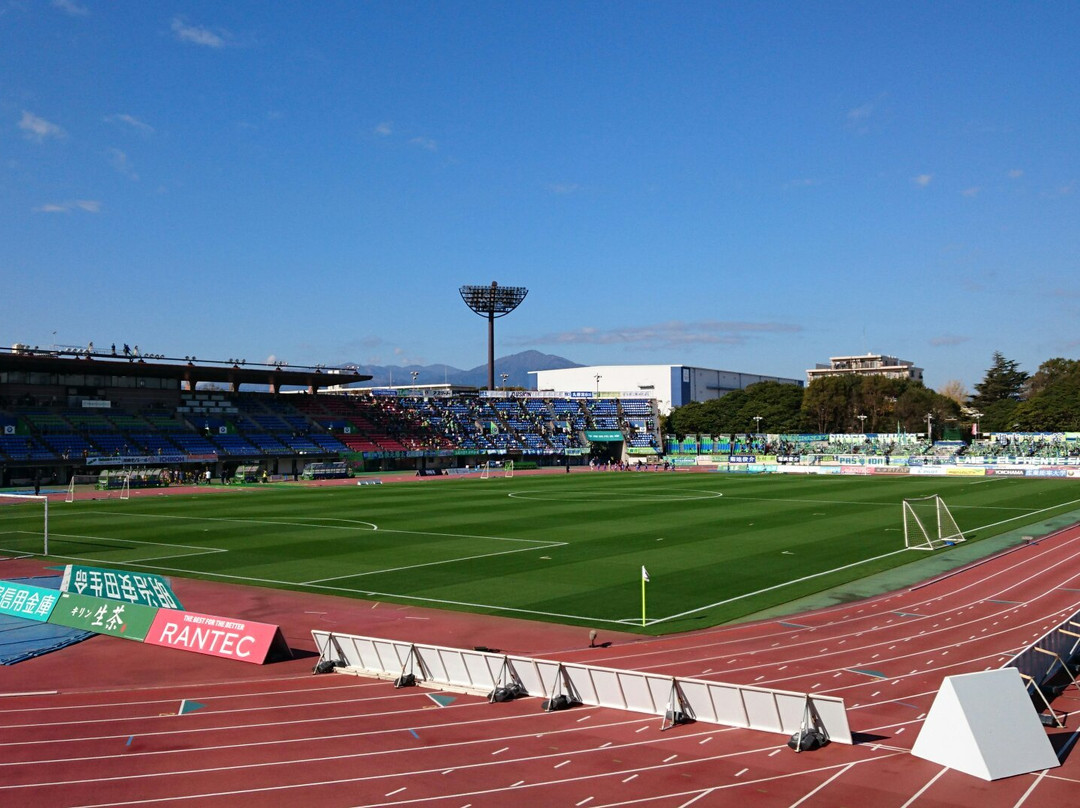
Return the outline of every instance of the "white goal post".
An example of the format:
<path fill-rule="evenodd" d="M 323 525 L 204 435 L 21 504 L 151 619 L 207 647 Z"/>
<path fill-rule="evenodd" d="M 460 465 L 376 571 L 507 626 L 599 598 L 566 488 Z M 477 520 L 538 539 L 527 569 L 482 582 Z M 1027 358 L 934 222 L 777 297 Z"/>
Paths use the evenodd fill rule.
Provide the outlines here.
<path fill-rule="evenodd" d="M 964 536 L 944 501 L 938 494 L 925 497 L 903 499 L 903 520 L 905 545 L 906 549 L 927 550 L 936 550 L 965 541 Z"/>
<path fill-rule="evenodd" d="M 38 502 L 42 507 L 41 532 L 42 540 L 42 554 L 47 556 L 49 551 L 48 542 L 49 537 L 48 530 L 48 497 L 44 495 L 0 493 L 0 509 L 7 507 L 13 508 L 26 507 L 31 503 Z M 4 524 L 7 520 L 2 518 L 6 515 L 14 517 L 13 513 L 5 514 L 4 510 L 0 510 L 0 534 L 5 533 Z M 16 533 L 32 533 L 36 535 L 37 531 L 20 530 L 10 531 Z M 38 523 L 34 517 L 35 528 Z"/>
<path fill-rule="evenodd" d="M 483 466 L 480 477 L 482 479 L 490 479 L 494 474 L 498 474 L 500 467 L 499 465 L 493 465 L 498 461 L 487 461 Z M 506 460 L 501 464 L 502 477 L 512 478 L 514 475 L 514 460 Z"/>

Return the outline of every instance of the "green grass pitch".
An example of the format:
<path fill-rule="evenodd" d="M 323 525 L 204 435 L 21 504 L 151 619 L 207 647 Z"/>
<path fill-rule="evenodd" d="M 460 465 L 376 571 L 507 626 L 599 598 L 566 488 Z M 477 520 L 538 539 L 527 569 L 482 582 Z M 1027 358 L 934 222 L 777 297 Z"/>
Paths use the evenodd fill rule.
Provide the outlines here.
<path fill-rule="evenodd" d="M 49 553 L 59 563 L 80 563 L 397 602 L 657 634 L 717 625 L 929 556 L 926 552 L 904 550 L 901 499 L 939 493 L 963 530 L 976 542 L 1080 508 L 1080 488 L 1061 480 L 917 477 L 893 478 L 582 472 L 573 474 L 480 479 L 448 479 L 376 486 L 238 488 L 214 494 L 161 496 L 141 491 L 128 500 L 106 499 L 49 505 Z M 0 506 L 0 555 L 42 552 L 41 505 Z M 646 628 L 642 627 L 641 566 L 648 568 Z"/>

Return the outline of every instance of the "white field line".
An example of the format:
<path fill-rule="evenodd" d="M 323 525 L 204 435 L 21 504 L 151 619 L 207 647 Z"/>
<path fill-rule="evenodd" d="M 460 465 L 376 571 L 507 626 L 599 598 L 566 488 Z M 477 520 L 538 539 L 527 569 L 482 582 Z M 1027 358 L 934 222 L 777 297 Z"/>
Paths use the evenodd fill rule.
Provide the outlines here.
<path fill-rule="evenodd" d="M 690 615 L 712 608 L 741 600 L 761 594 L 784 588 L 788 586 L 831 574 L 902 553 L 907 552 L 907 548 L 902 548 L 891 552 L 865 559 L 835 568 L 822 571 L 751 592 L 745 593 L 710 604 L 662 618 L 656 618 L 647 621 L 649 625 L 658 624 Z"/>
<path fill-rule="evenodd" d="M 563 491 L 556 495 L 543 496 L 530 491 L 522 492 L 511 492 L 506 495 L 511 498 L 533 501 L 560 502 L 570 504 L 616 503 L 625 501 L 675 503 L 720 498 L 726 496 L 721 492 L 693 489 L 668 489 L 680 493 L 688 491 L 705 496 L 682 496 L 658 494 L 654 492 L 646 493 L 635 491 L 596 491 L 581 489 L 573 492 Z M 584 496 L 573 496 L 578 493 Z"/>
<path fill-rule="evenodd" d="M 246 519 L 150 514 L 113 511 L 93 512 L 141 518 L 185 520 L 204 522 L 227 522 L 232 523 L 297 527 L 321 529 L 390 533 L 448 538 L 482 539 L 486 540 L 546 545 L 551 545 L 550 540 L 539 540 L 470 534 L 461 534 L 380 528 L 374 523 L 358 520 L 327 518 L 326 521 L 343 522 L 349 523 L 343 525 L 325 524 L 320 519 L 308 522 L 267 519 Z"/>
<path fill-rule="evenodd" d="M 733 500 L 778 503 L 835 505 L 866 506 L 898 507 L 903 503 L 899 502 L 853 501 L 822 499 L 803 499 L 755 497 L 732 495 L 724 495 L 724 500 Z M 1027 509 L 1016 506 L 967 505 L 949 505 L 950 509 L 982 509 L 1027 511 Z"/>
<path fill-rule="evenodd" d="M 128 562 L 130 566 L 139 566 L 181 574 L 195 573 L 203 576 L 245 582 L 283 586 L 304 586 L 311 589 L 348 593 L 378 598 L 382 597 L 421 603 L 430 603 L 442 606 L 482 609 L 500 613 L 519 614 L 545 618 L 565 619 L 623 626 L 639 623 L 639 619 L 618 619 L 544 611 L 496 605 L 367 590 L 316 583 L 307 584 L 290 581 L 162 567 L 151 564 L 142 565 Z M 665 617 L 647 619 L 646 626 L 656 625 L 732 602 L 782 588 L 797 583 L 905 552 L 905 548 L 779 584 Z M 120 514 L 127 516 L 231 522 L 247 522 L 259 524 L 292 524 L 303 527 L 318 527 L 318 525 L 255 520 L 139 514 L 127 512 Z M 841 502 L 828 500 L 776 499 L 742 497 L 731 497 L 758 501 L 856 505 L 894 506 L 898 503 Z M 443 534 L 431 532 L 388 530 L 384 531 L 407 534 L 539 543 L 543 540 L 514 539 L 458 534 Z M 971 532 L 1003 524 L 1079 503 L 1079 499 L 1033 511 L 1028 511 L 1018 516 L 970 530 Z M 331 526 L 335 529 L 358 529 L 351 526 L 344 527 Z M 542 546 L 527 549 L 544 549 Z"/>
<path fill-rule="evenodd" d="M 547 545 L 514 549 L 461 557 L 457 557 L 443 560 L 375 570 L 306 581 L 301 583 L 304 585 L 319 584 L 342 579 L 363 577 L 426 567 L 457 563 L 484 558 L 506 555 L 529 551 L 548 549 L 554 547 L 566 546 L 567 542 L 552 542 Z M 406 533 L 408 531 L 394 531 Z"/>
<path fill-rule="evenodd" d="M 49 538 L 64 538 L 68 539 L 119 543 L 131 545 L 167 547 L 171 549 L 179 548 L 196 551 L 196 555 L 208 552 L 227 552 L 217 548 L 210 548 L 203 546 L 145 541 L 113 537 L 96 536 L 81 534 L 69 534 L 50 532 Z"/>
<path fill-rule="evenodd" d="M 219 553 L 229 552 L 225 549 L 176 544 L 160 543 L 110 537 L 91 536 L 78 534 L 63 534 L 51 532 L 48 537 L 73 540 L 94 541 L 174 549 L 181 548 L 192 551 L 165 555 L 158 555 L 121 561 L 110 559 L 108 563 L 120 565 L 134 565 L 146 561 L 167 560 Z M 99 561 L 99 559 L 84 556 L 61 554 L 50 552 L 48 557 L 62 559 Z M 24 557 L 42 556 L 42 553 L 10 550 L 0 547 L 0 552 L 9 552 Z M 27 531 L 10 531 L 0 534 L 2 536 L 11 533 L 26 533 L 41 539 L 43 535 Z"/>
<path fill-rule="evenodd" d="M 908 551 L 908 547 L 866 559 L 833 569 L 820 572 L 752 592 L 746 593 L 680 613 L 661 618 L 655 618 L 647 621 L 648 626 L 658 624 L 697 613 L 704 610 L 783 588 L 789 585 L 806 581 Z M 971 533 L 1000 526 L 1010 522 L 1028 518 L 1049 511 L 1080 503 L 1079 499 L 1033 511 L 1028 510 L 1020 515 L 989 524 L 970 529 L 966 532 Z M 804 500 L 771 500 L 783 502 L 807 502 Z"/>

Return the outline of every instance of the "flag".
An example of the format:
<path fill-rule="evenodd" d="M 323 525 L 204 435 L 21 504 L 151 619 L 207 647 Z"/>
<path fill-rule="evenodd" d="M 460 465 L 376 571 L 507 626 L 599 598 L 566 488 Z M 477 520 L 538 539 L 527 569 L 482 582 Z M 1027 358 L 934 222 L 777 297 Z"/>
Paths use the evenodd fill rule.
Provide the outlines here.
<path fill-rule="evenodd" d="M 642 607 L 642 627 L 647 626 L 646 594 L 646 584 L 650 581 L 649 573 L 643 564 L 641 570 L 641 585 Z"/>

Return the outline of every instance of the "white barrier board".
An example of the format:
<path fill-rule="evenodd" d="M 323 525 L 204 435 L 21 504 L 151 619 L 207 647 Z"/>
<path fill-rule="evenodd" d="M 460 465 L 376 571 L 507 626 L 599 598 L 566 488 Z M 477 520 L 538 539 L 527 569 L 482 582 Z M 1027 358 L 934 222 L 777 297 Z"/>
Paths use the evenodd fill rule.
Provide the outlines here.
<path fill-rule="evenodd" d="M 550 660 L 365 637 L 315 630 L 311 631 L 321 660 L 339 660 L 355 670 L 384 678 L 394 678 L 411 672 L 420 682 L 487 693 L 512 680 L 520 684 L 529 696 L 547 698 L 564 693 L 581 704 L 661 716 L 672 710 L 683 710 L 696 721 L 790 735 L 802 729 L 808 705 L 832 741 L 852 744 L 844 703 L 840 698 L 624 670 Z M 673 691 L 681 695 L 681 702 L 672 703 Z"/>

